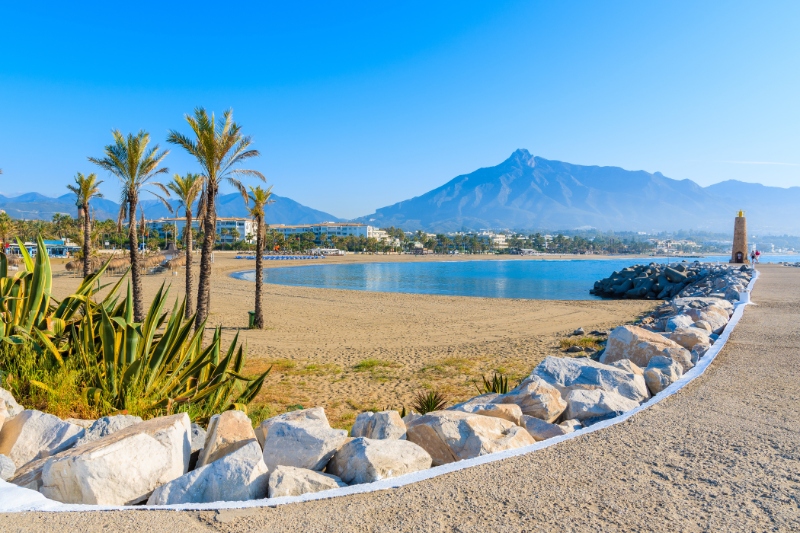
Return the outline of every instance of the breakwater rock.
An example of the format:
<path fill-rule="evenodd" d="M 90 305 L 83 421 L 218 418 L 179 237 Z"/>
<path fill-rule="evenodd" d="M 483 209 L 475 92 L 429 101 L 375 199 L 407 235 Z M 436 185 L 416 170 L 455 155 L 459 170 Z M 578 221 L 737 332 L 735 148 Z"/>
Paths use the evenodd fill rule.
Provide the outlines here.
<path fill-rule="evenodd" d="M 740 291 L 744 290 L 752 275 L 752 270 L 745 265 L 734 266 L 695 262 L 682 262 L 668 265 L 652 263 L 645 265 L 635 265 L 615 272 L 607 278 L 597 281 L 589 293 L 600 296 L 614 298 L 643 299 L 668 299 L 678 297 L 716 297 L 734 301 L 738 300 Z"/>

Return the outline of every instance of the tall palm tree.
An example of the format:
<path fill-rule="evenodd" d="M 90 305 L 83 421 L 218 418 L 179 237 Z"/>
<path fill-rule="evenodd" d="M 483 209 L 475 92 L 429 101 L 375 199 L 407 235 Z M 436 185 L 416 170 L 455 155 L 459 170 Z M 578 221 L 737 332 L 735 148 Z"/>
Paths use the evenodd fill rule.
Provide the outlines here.
<path fill-rule="evenodd" d="M 0 240 L 2 244 L 2 249 L 1 251 L 5 251 L 5 245 L 8 241 L 10 236 L 17 230 L 16 226 L 13 220 L 5 211 L 0 214 Z"/>
<path fill-rule="evenodd" d="M 263 273 L 262 269 L 265 229 L 264 225 L 265 215 L 264 210 L 265 206 L 275 202 L 272 198 L 272 186 L 264 189 L 260 186 L 254 187 L 250 187 L 249 199 L 253 206 L 248 211 L 256 223 L 256 231 L 255 298 L 255 308 L 254 327 L 258 329 L 263 329 L 264 325 L 264 321 L 262 303 L 262 293 Z"/>
<path fill-rule="evenodd" d="M 102 198 L 103 196 L 99 190 L 99 186 L 103 181 L 98 181 L 96 174 L 92 173 L 86 176 L 78 172 L 74 179 L 76 185 L 67 185 L 67 188 L 76 195 L 79 214 L 82 220 L 83 228 L 83 244 L 82 248 L 83 258 L 83 274 L 84 278 L 88 277 L 90 273 L 91 233 L 89 203 L 92 198 Z"/>
<path fill-rule="evenodd" d="M 204 108 L 196 108 L 193 116 L 187 114 L 185 118 L 195 137 L 190 137 L 171 129 L 167 141 L 180 146 L 195 157 L 201 168 L 204 181 L 202 199 L 205 206 L 205 216 L 203 222 L 204 231 L 198 288 L 198 296 L 195 328 L 199 327 L 209 314 L 210 298 L 211 256 L 215 242 L 216 230 L 216 202 L 220 187 L 224 183 L 228 183 L 238 190 L 247 204 L 247 191 L 237 176 L 252 176 L 267 181 L 259 171 L 235 168 L 246 160 L 261 155 L 258 151 L 250 148 L 252 141 L 250 137 L 242 135 L 240 126 L 233 121 L 232 109 L 223 113 L 221 121 L 216 121 L 213 112 L 210 116 Z"/>
<path fill-rule="evenodd" d="M 194 313 L 193 307 L 192 286 L 193 282 L 192 269 L 192 236 L 193 206 L 202 191 L 203 181 L 201 175 L 188 173 L 185 177 L 175 174 L 172 181 L 166 186 L 176 196 L 179 202 L 179 208 L 183 206 L 186 223 L 184 232 L 185 244 L 185 266 L 186 270 L 185 279 L 185 295 L 186 300 L 185 315 L 187 319 Z M 202 201 L 198 207 L 198 216 L 202 221 Z"/>
<path fill-rule="evenodd" d="M 159 151 L 158 144 L 149 149 L 150 135 L 142 130 L 135 135 L 130 134 L 126 137 L 118 130 L 113 130 L 112 135 L 115 143 L 105 146 L 105 156 L 101 158 L 89 157 L 89 161 L 99 166 L 119 179 L 121 186 L 120 212 L 117 223 L 119 228 L 126 217 L 129 224 L 128 231 L 134 306 L 134 321 L 143 322 L 144 312 L 140 263 L 138 247 L 136 211 L 140 195 L 150 180 L 156 175 L 168 172 L 166 167 L 158 168 L 169 151 Z M 151 182 L 167 195 L 168 191 L 162 184 Z M 166 200 L 157 194 L 149 191 L 166 204 Z"/>

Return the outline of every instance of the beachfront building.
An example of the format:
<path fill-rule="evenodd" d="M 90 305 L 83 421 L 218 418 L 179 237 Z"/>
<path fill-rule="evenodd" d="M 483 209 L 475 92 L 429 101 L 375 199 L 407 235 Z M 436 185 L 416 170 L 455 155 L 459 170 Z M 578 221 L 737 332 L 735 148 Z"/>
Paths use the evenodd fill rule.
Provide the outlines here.
<path fill-rule="evenodd" d="M 45 248 L 49 257 L 72 257 L 76 252 L 80 251 L 81 247 L 65 238 L 65 239 L 44 240 Z M 16 256 L 20 255 L 20 247 L 15 241 L 14 243 L 6 243 L 5 253 L 9 255 Z M 33 242 L 25 242 L 24 245 L 26 249 L 31 255 L 35 256 L 37 251 L 37 245 Z"/>
<path fill-rule="evenodd" d="M 243 241 L 251 244 L 255 243 L 256 229 L 255 223 L 251 218 L 217 217 L 216 224 L 217 242 L 228 244 Z M 159 238 L 172 240 L 181 238 L 186 224 L 185 218 L 164 218 L 146 221 L 148 229 L 157 232 Z M 198 220 L 193 220 L 192 225 L 193 230 L 199 230 L 199 224 Z"/>
<path fill-rule="evenodd" d="M 389 241 L 390 239 L 386 231 L 375 228 L 361 223 L 335 222 L 321 222 L 323 223 L 296 225 L 270 224 L 268 230 L 278 232 L 286 239 L 308 233 L 313 234 L 316 242 L 322 242 L 330 240 L 331 237 L 343 238 L 352 237 L 374 238 L 379 241 Z"/>

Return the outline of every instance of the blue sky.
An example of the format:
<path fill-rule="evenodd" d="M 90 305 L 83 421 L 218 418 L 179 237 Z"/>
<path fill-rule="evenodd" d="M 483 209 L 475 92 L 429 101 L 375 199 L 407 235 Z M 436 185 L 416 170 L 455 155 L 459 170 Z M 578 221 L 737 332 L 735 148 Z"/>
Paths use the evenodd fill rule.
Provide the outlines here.
<path fill-rule="evenodd" d="M 77 172 L 95 171 L 85 157 L 100 155 L 112 129 L 149 131 L 163 147 L 168 129 L 186 130 L 182 116 L 199 105 L 218 112 L 230 107 L 263 156 L 251 166 L 265 172 L 276 193 L 342 217 L 356 217 L 439 186 L 457 175 L 499 163 L 518 147 L 548 159 L 662 172 L 671 178 L 691 179 L 703 185 L 733 179 L 786 187 L 800 184 L 800 2 L 321 2 L 245 3 L 159 2 L 150 4 L 11 2 L 0 5 L 0 169 L 0 191 L 5 194 L 35 191 L 56 197 Z M 197 171 L 191 159 L 174 147 L 166 163 L 175 172 Z M 118 190 L 106 175 L 105 194 L 114 199 Z"/>

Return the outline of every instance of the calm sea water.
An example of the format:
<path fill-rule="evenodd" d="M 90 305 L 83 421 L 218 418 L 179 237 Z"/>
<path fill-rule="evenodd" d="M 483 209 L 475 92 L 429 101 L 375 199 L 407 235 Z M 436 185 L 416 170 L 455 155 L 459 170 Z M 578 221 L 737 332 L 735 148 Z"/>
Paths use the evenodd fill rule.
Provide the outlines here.
<path fill-rule="evenodd" d="M 588 293 L 595 281 L 608 276 L 614 271 L 631 265 L 652 262 L 654 258 L 627 258 L 604 260 L 569 260 L 449 261 L 406 263 L 331 264 L 264 269 L 264 278 L 267 283 L 294 286 L 372 291 L 505 298 L 581 300 L 598 299 Z M 767 256 L 761 262 L 798 261 L 800 256 Z M 254 270 L 233 274 L 238 278 L 254 281 Z M 710 256 L 699 260 L 727 262 L 728 256 Z M 660 257 L 657 262 L 668 262 Z"/>

